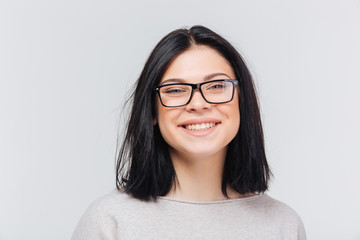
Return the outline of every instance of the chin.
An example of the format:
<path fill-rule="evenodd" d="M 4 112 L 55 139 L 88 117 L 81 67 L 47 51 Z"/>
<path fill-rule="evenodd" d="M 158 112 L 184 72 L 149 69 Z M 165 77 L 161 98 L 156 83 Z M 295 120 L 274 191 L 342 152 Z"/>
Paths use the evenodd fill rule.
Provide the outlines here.
<path fill-rule="evenodd" d="M 212 157 L 218 155 L 226 155 L 226 147 L 222 148 L 218 148 L 219 145 L 216 146 L 216 148 L 212 146 L 208 145 L 204 146 L 196 146 L 196 144 L 188 147 L 179 152 L 181 154 L 188 156 L 188 158 L 207 158 Z M 173 151 L 177 151 L 173 149 Z"/>

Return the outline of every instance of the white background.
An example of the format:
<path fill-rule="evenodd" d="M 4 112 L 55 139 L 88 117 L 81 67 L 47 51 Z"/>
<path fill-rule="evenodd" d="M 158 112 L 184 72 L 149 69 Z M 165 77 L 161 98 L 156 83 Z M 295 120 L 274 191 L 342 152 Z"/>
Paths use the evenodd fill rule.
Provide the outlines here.
<path fill-rule="evenodd" d="M 359 128 L 360 78 L 360 0 L 308 0 L 190 1 L 155 1 L 45 0 L 0 0 L 0 240 L 41 239 L 68 240 L 79 219 L 91 202 L 115 188 L 114 166 L 117 135 L 123 125 L 120 119 L 123 103 L 151 50 L 164 35 L 177 28 L 199 24 L 209 27 L 229 40 L 243 53 L 253 73 L 259 93 L 269 162 L 275 175 L 268 194 L 292 206 L 303 219 L 309 239 L 343 240 L 360 238 L 360 179 Z"/>

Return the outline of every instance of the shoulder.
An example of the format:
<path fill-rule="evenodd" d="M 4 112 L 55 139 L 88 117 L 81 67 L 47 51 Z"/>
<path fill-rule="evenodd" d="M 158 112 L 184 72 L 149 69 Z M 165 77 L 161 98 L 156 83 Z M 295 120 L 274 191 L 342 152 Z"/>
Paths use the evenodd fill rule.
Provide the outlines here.
<path fill-rule="evenodd" d="M 134 200 L 125 193 L 117 190 L 113 190 L 113 191 L 99 198 L 92 203 L 88 208 L 85 213 L 85 215 L 98 217 L 99 218 L 110 217 L 114 212 L 114 210 L 122 208 L 129 204 L 130 201 Z"/>
<path fill-rule="evenodd" d="M 123 213 L 123 209 L 127 207 L 132 201 L 136 201 L 125 193 L 114 190 L 113 191 L 99 198 L 92 203 L 87 209 L 81 218 L 77 225 L 72 237 L 72 240 L 89 239 L 113 239 L 117 232 L 119 223 L 116 214 Z"/>
<path fill-rule="evenodd" d="M 265 210 L 272 212 L 272 211 L 276 211 L 280 213 L 292 215 L 297 215 L 293 208 L 283 202 L 280 201 L 272 197 L 271 197 L 267 194 L 263 194 L 257 203 L 258 204 Z"/>
<path fill-rule="evenodd" d="M 298 239 L 306 239 L 304 226 L 302 220 L 298 214 L 293 208 L 286 204 L 265 194 L 257 201 L 257 208 L 262 211 L 262 217 L 268 220 L 269 224 L 273 226 L 277 226 L 284 235 L 290 234 L 293 237 L 295 233 L 298 237 Z"/>
<path fill-rule="evenodd" d="M 124 192 L 114 189 L 114 190 L 107 194 L 97 199 L 90 205 L 89 209 L 100 211 L 108 212 L 113 208 L 121 207 L 129 201 L 134 200 L 129 195 Z"/>

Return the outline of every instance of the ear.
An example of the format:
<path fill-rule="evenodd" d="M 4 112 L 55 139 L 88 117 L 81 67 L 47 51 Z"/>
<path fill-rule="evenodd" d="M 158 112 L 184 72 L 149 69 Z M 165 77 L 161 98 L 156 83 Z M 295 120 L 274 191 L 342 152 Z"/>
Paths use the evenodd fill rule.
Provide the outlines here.
<path fill-rule="evenodd" d="M 154 127 L 157 123 L 157 120 L 155 116 L 153 119 L 153 125 Z"/>

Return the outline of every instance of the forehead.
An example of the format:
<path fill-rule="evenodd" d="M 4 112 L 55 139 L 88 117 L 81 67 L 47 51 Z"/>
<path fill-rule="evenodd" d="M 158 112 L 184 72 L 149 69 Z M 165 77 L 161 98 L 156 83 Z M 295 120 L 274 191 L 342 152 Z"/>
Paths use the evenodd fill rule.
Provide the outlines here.
<path fill-rule="evenodd" d="M 221 76 L 222 73 L 230 78 L 235 79 L 235 75 L 233 70 L 229 62 L 218 52 L 214 49 L 207 46 L 199 45 L 201 46 L 195 46 L 188 49 L 173 59 L 169 66 L 162 77 L 161 82 L 167 81 L 165 80 L 170 79 L 179 79 L 190 82 L 196 81 L 194 82 L 204 81 L 210 79 L 204 79 L 208 76 L 213 74 L 215 76 Z"/>

